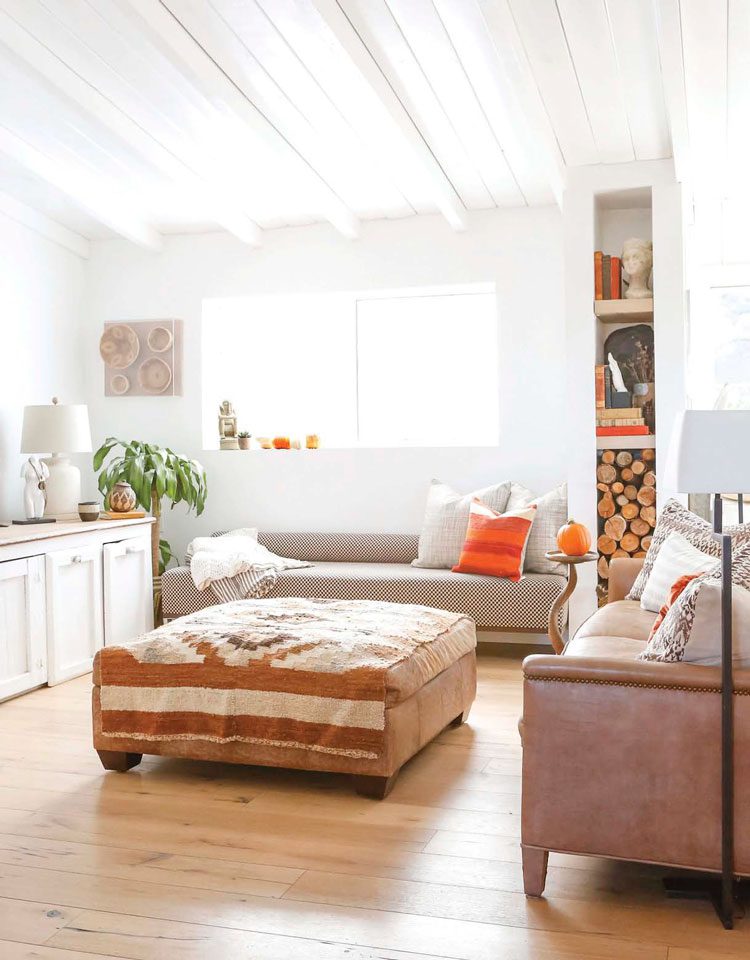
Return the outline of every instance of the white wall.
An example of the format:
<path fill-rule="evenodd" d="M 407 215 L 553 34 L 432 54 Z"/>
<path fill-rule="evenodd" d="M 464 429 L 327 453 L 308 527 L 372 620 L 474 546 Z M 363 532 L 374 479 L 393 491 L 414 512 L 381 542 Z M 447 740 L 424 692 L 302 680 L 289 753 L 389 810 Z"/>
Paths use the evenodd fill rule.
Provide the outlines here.
<path fill-rule="evenodd" d="M 55 394 L 64 402 L 85 402 L 84 353 L 82 349 L 82 295 L 86 262 L 75 254 L 0 213 L 0 317 L 2 373 L 0 377 L 0 520 L 23 517 L 21 466 L 24 459 L 19 453 L 23 410 L 24 405 L 48 403 Z"/>
<path fill-rule="evenodd" d="M 166 534 L 179 551 L 194 534 L 234 523 L 252 523 L 266 529 L 297 529 L 418 531 L 428 481 L 435 475 L 465 490 L 511 476 L 542 492 L 565 477 L 564 327 L 563 318 L 561 217 L 556 207 L 472 213 L 466 233 L 454 234 L 440 217 L 365 223 L 361 239 L 349 242 L 324 225 L 267 232 L 262 249 L 252 250 L 223 233 L 169 238 L 161 255 L 145 252 L 123 241 L 93 243 L 86 311 L 88 325 L 85 354 L 88 393 L 95 445 L 108 435 L 157 441 L 202 460 L 208 471 L 210 500 L 201 520 L 186 519 L 180 507 L 165 519 Z M 496 448 L 353 450 L 322 450 L 315 452 L 203 452 L 201 448 L 200 368 L 201 300 L 208 297 L 414 287 L 489 281 L 496 283 L 500 348 L 500 446 Z M 175 398 L 103 398 L 103 372 L 96 348 L 104 321 L 178 317 L 185 322 L 184 397 Z M 248 375 L 259 358 L 248 357 Z"/>

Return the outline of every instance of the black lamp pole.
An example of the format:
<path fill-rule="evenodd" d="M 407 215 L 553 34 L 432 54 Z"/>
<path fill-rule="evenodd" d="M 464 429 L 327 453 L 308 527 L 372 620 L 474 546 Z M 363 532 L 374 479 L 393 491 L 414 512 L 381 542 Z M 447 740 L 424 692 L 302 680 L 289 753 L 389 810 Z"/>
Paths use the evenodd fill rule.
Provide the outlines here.
<path fill-rule="evenodd" d="M 727 929 L 733 929 L 736 896 L 735 891 L 734 858 L 734 758 L 733 751 L 734 737 L 733 690 L 732 584 L 732 537 L 723 533 L 722 501 L 720 494 L 715 494 L 713 510 L 714 532 L 721 544 L 721 778 L 721 880 L 720 903 L 716 906 L 723 926 Z M 738 495 L 738 503 L 742 504 L 742 495 Z"/>

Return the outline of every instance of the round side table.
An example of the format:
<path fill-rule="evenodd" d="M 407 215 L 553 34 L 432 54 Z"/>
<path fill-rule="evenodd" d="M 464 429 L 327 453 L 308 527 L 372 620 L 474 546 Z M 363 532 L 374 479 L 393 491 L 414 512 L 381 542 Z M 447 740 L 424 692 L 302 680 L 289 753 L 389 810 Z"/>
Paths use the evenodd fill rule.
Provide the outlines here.
<path fill-rule="evenodd" d="M 568 566 L 569 570 L 568 582 L 562 594 L 556 599 L 551 608 L 549 617 L 548 634 L 555 653 L 562 654 L 564 647 L 564 642 L 558 624 L 558 616 L 560 611 L 567 602 L 575 590 L 577 583 L 576 565 L 596 561 L 598 557 L 597 553 L 591 552 L 578 556 L 571 556 L 558 551 L 548 551 L 545 555 L 548 560 Z"/>

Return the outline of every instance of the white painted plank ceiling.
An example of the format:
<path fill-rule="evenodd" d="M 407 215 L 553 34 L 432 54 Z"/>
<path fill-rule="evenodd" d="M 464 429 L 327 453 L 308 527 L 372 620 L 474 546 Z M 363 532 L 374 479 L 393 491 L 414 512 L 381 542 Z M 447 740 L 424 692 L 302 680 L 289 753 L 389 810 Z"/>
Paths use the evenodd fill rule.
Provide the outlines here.
<path fill-rule="evenodd" d="M 741 169 L 727 160 L 727 144 L 746 155 L 749 147 L 745 116 L 750 76 L 748 6 L 734 0 L 716 17 L 712 0 L 0 0 L 0 192 L 90 239 L 119 235 L 157 249 L 162 233 L 227 230 L 247 244 L 259 244 L 268 228 L 324 221 L 347 237 L 356 237 L 363 220 L 441 213 L 448 229 L 465 229 L 466 211 L 560 202 L 567 167 L 669 157 L 675 144 L 704 172 L 716 162 L 717 139 L 723 127 L 724 170 Z M 730 20 L 740 40 L 726 45 Z M 702 85 L 699 64 L 711 74 Z"/>

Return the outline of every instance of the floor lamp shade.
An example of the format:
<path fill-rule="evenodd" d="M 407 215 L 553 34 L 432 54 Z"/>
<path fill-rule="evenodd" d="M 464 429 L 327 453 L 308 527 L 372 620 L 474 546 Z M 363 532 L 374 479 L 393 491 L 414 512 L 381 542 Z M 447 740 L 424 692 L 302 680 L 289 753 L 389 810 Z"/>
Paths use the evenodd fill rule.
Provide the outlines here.
<path fill-rule="evenodd" d="M 678 418 L 672 436 L 665 471 L 665 486 L 686 493 L 735 493 L 748 490 L 750 478 L 750 410 L 686 410 Z"/>
<path fill-rule="evenodd" d="M 80 404 L 59 404 L 54 397 L 52 404 L 27 406 L 24 411 L 21 447 L 21 453 L 31 454 L 52 453 L 45 461 L 51 471 L 47 484 L 47 500 L 45 516 L 67 517 L 77 515 L 77 507 L 81 497 L 81 486 L 80 471 L 70 461 L 68 454 L 90 452 L 92 448 L 87 405 Z"/>

